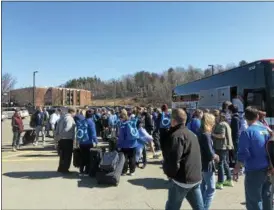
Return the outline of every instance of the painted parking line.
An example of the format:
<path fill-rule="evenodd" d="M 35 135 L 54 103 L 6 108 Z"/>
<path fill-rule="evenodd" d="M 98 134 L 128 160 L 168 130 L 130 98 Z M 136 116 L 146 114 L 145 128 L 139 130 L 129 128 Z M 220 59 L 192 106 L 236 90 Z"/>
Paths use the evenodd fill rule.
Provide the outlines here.
<path fill-rule="evenodd" d="M 29 154 L 37 152 L 38 151 L 23 151 L 19 152 L 13 152 L 13 154 L 9 155 L 2 155 L 2 160 L 6 158 L 16 157 L 22 155 Z"/>
<path fill-rule="evenodd" d="M 57 161 L 60 159 L 56 158 L 25 158 L 21 159 L 2 159 L 2 162 L 26 162 L 35 161 L 33 162 L 38 161 Z"/>
<path fill-rule="evenodd" d="M 37 153 L 38 156 L 42 154 L 52 154 L 51 151 L 34 151 L 36 150 L 30 151 L 20 151 L 20 150 L 16 152 L 8 152 L 8 154 L 11 154 L 9 155 L 5 155 L 3 154 L 7 154 L 7 152 L 2 153 L 2 159 L 7 158 L 16 157 L 21 155 L 32 154 Z"/>

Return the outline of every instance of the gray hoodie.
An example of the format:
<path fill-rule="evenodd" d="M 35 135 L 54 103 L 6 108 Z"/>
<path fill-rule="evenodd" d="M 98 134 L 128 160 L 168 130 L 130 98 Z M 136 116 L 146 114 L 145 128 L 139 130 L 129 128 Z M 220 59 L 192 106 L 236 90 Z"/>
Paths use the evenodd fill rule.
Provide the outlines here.
<path fill-rule="evenodd" d="M 69 113 L 60 117 L 60 119 L 57 124 L 55 135 L 57 139 L 57 140 L 66 139 L 70 139 L 75 140 L 76 130 L 76 125 L 73 117 Z"/>

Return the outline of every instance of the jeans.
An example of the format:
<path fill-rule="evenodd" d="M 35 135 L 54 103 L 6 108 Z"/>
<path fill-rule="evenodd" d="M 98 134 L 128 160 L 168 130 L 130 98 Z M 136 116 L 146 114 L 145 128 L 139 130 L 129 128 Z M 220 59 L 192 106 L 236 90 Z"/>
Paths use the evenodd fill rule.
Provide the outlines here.
<path fill-rule="evenodd" d="M 43 126 L 38 126 L 35 128 L 36 134 L 36 142 L 38 142 L 39 138 L 40 131 L 42 134 L 42 140 L 44 143 L 45 139 L 45 127 Z"/>
<path fill-rule="evenodd" d="M 272 186 L 270 180 L 270 179 L 267 174 L 268 173 L 267 169 L 262 169 L 264 170 L 248 171 L 246 172 L 245 181 L 244 186 L 245 184 L 245 188 L 246 206 L 247 210 L 272 210 L 272 196 L 271 190 L 272 192 Z"/>
<path fill-rule="evenodd" d="M 12 146 L 14 147 L 19 146 L 20 140 L 20 135 L 21 135 L 19 131 L 15 131 L 14 133 L 13 131 L 13 141 Z"/>
<path fill-rule="evenodd" d="M 190 204 L 193 210 L 204 210 L 203 198 L 202 197 L 200 186 L 200 184 L 198 184 L 195 186 L 191 188 L 184 188 L 178 185 L 171 180 L 170 181 L 170 186 L 168 192 L 168 201 L 167 199 L 165 210 L 180 210 L 184 198 L 186 198 Z"/>
<path fill-rule="evenodd" d="M 220 160 L 218 164 L 218 183 L 223 183 L 225 180 L 225 173 L 227 177 L 227 180 L 232 180 L 231 173 L 228 162 L 228 157 L 229 151 L 227 150 L 216 150 L 216 154 L 219 155 Z"/>
<path fill-rule="evenodd" d="M 203 198 L 204 204 L 204 209 L 207 210 L 209 209 L 215 193 L 215 176 L 214 172 L 203 172 L 202 174 L 203 178 L 201 186 L 201 190 Z"/>

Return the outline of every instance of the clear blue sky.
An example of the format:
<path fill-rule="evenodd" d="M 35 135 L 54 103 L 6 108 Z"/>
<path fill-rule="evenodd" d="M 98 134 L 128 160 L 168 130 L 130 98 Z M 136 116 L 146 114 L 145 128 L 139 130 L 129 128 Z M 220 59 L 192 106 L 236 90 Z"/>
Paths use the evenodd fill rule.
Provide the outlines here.
<path fill-rule="evenodd" d="M 52 86 L 59 85 L 70 79 L 82 76 L 91 76 L 96 75 L 102 79 L 116 78 L 142 70 L 154 72 L 161 72 L 171 67 L 181 66 L 185 67 L 191 64 L 197 67 L 206 68 L 208 64 L 221 64 L 225 65 L 232 62 L 238 63 L 242 58 L 250 62 L 258 59 L 274 57 L 274 29 L 273 25 L 274 15 L 274 3 L 257 3 L 251 2 L 235 3 L 167 2 L 48 2 L 2 2 L 2 72 L 9 72 L 17 78 L 18 82 L 16 87 L 32 86 L 32 72 L 38 69 L 37 86 Z"/>

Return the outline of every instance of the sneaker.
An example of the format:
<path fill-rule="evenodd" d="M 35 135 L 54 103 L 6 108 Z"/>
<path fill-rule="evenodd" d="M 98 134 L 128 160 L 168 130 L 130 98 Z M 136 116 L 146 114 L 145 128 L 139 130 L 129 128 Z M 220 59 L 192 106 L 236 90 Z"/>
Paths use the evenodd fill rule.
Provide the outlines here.
<path fill-rule="evenodd" d="M 14 146 L 12 149 L 13 152 L 16 152 L 17 150 Z"/>
<path fill-rule="evenodd" d="M 223 189 L 223 183 L 216 183 L 216 189 L 221 189 L 219 190 Z"/>
<path fill-rule="evenodd" d="M 38 142 L 34 142 L 33 145 L 36 146 L 38 145 Z"/>
<path fill-rule="evenodd" d="M 129 176 L 134 176 L 135 174 L 134 173 L 130 173 Z"/>
<path fill-rule="evenodd" d="M 232 180 L 226 180 L 223 184 L 223 186 L 232 187 L 234 186 L 234 184 Z"/>
<path fill-rule="evenodd" d="M 17 147 L 16 145 L 16 150 L 19 150 L 20 148 L 19 144 Z"/>
<path fill-rule="evenodd" d="M 121 176 L 125 176 L 126 174 L 127 173 L 122 173 Z"/>

